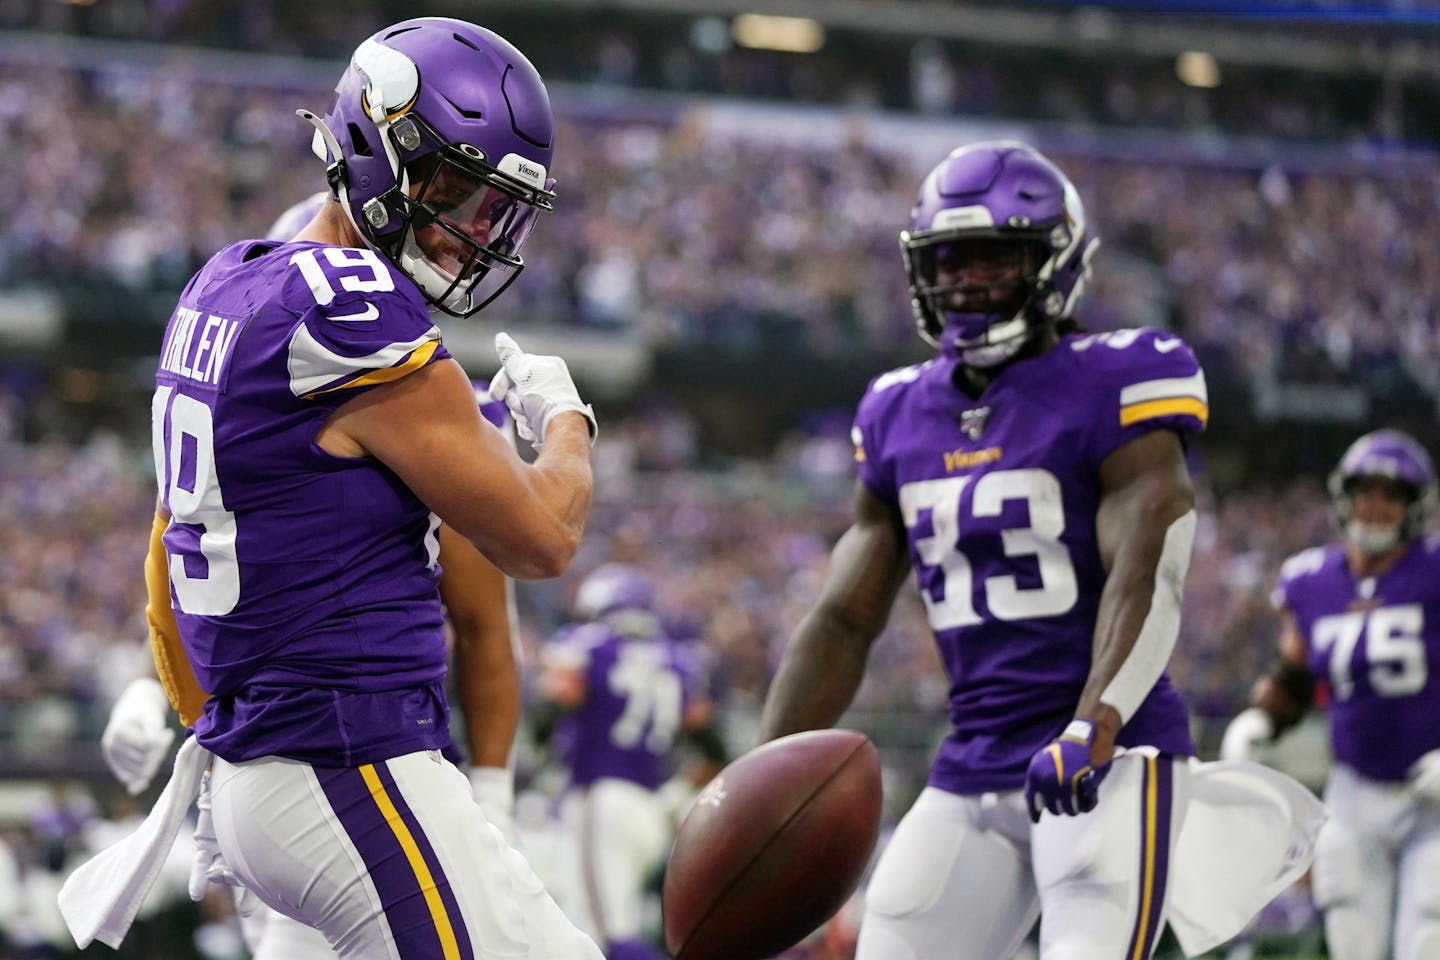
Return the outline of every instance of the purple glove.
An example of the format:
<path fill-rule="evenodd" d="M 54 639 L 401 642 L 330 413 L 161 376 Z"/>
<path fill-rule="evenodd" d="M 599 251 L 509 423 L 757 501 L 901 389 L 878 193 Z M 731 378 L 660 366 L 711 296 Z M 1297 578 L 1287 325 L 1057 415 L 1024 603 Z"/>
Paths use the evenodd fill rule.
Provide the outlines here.
<path fill-rule="evenodd" d="M 1042 749 L 1032 759 L 1026 774 L 1025 799 L 1032 821 L 1038 824 L 1043 809 L 1055 815 L 1063 814 L 1073 816 L 1093 810 L 1098 802 L 1098 787 L 1111 768 L 1109 762 L 1097 768 L 1091 766 L 1091 749 L 1094 738 L 1093 723 L 1075 719 L 1066 728 L 1062 735 Z"/>

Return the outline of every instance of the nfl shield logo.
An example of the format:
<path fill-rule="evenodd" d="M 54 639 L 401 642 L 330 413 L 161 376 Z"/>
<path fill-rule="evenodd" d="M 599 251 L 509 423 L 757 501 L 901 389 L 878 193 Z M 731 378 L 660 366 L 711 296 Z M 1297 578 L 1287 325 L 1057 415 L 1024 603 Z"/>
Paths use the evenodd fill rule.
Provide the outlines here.
<path fill-rule="evenodd" d="M 977 443 L 992 410 L 987 406 L 963 410 L 960 415 L 960 428 L 970 441 Z"/>

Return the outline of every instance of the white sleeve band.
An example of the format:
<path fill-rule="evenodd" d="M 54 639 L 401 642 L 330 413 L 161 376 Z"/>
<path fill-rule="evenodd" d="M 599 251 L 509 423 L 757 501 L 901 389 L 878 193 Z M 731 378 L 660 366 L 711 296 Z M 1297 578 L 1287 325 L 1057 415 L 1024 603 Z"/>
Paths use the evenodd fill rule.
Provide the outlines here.
<path fill-rule="evenodd" d="M 1182 593 L 1190 559 L 1197 518 L 1196 512 L 1192 509 L 1174 521 L 1167 529 L 1155 575 L 1155 585 L 1148 613 L 1128 657 L 1101 695 L 1101 702 L 1115 709 L 1127 723 L 1159 679 L 1167 665 L 1178 636 Z"/>

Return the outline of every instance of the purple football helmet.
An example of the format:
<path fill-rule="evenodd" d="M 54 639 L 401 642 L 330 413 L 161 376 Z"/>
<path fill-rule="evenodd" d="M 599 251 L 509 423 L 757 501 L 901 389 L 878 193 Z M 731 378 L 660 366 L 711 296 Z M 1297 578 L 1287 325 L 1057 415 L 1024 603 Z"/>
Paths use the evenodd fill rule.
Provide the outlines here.
<path fill-rule="evenodd" d="M 1420 535 L 1437 502 L 1437 478 L 1431 458 L 1423 446 L 1405 432 L 1392 429 L 1382 429 L 1365 434 L 1352 443 L 1329 478 L 1329 490 L 1340 525 L 1355 544 L 1369 553 L 1384 553 Z M 1378 531 L 1355 520 L 1353 513 L 1353 497 L 1355 482 L 1364 477 L 1383 477 L 1399 482 L 1411 496 L 1411 502 L 1399 524 L 1388 531 Z"/>
<path fill-rule="evenodd" d="M 520 251 L 540 211 L 553 208 L 553 180 L 548 179 L 553 143 L 553 116 L 544 82 L 524 55 L 494 32 L 461 20 L 429 17 L 405 21 L 384 29 L 359 45 L 336 89 L 334 102 L 323 119 L 304 109 L 298 113 L 316 127 L 315 152 L 326 160 L 329 186 L 363 239 L 413 280 L 432 305 L 454 316 L 471 316 L 504 291 L 524 266 Z"/>
<path fill-rule="evenodd" d="M 1084 290 L 1098 239 L 1089 234 L 1084 209 L 1074 185 L 1055 165 L 1031 147 L 1016 141 L 989 141 L 959 147 L 931 171 L 922 184 L 910 216 L 910 227 L 899 235 L 919 334 L 924 340 L 973 367 L 992 367 L 1008 361 L 1027 343 L 1034 332 L 1069 316 Z M 983 250 L 991 260 L 999 253 L 1011 257 L 1014 282 L 998 297 L 989 286 L 946 278 L 943 263 L 964 260 Z"/>
<path fill-rule="evenodd" d="M 623 611 L 651 612 L 653 608 L 653 597 L 649 578 L 634 566 L 618 563 L 608 563 L 596 569 L 583 580 L 576 593 L 574 608 L 575 615 L 586 620 L 599 620 Z"/>

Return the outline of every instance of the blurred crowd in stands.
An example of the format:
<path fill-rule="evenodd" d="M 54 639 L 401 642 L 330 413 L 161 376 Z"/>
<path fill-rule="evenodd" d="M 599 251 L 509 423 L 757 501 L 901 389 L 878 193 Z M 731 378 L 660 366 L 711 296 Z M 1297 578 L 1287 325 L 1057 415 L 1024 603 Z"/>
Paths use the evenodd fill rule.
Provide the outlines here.
<path fill-rule="evenodd" d="M 716 120 L 714 104 L 635 101 L 618 105 L 556 96 L 563 117 L 555 170 L 561 202 L 525 251 L 531 263 L 503 308 L 530 323 L 577 323 L 642 337 L 658 349 L 770 343 L 822 356 L 869 354 L 887 358 L 913 348 L 912 323 L 895 241 L 921 173 L 942 153 L 946 127 L 872 114 L 794 116 L 790 136 L 749 135 L 742 125 Z M 1250 161 L 1059 142 L 1045 145 L 1078 183 L 1105 245 L 1083 316 L 1095 328 L 1148 323 L 1168 326 L 1190 339 L 1214 379 L 1358 383 L 1383 397 L 1408 384 L 1440 397 L 1440 260 L 1440 168 L 1433 156 L 1376 154 L 1342 162 Z M 0 183 L 9 226 L 0 237 L 0 286 L 56 285 L 103 303 L 116 293 L 177 290 L 209 253 L 234 238 L 258 235 L 278 212 L 322 183 L 295 105 L 324 106 L 326 91 L 270 75 L 263 85 L 206 81 L 118 61 L 77 68 L 0 62 L 0 130 L 20 149 L 17 169 Z M 823 121 L 844 130 L 823 139 L 804 132 Z"/>
<path fill-rule="evenodd" d="M 1189 86 L 1177 79 L 1172 20 L 1152 16 L 1167 4 L 1131 4 L 1128 21 L 1102 4 L 1053 2 L 966 4 L 972 12 L 956 14 L 943 0 L 929 0 L 929 23 L 876 1 L 868 11 L 852 7 L 830 24 L 822 48 L 803 55 L 742 47 L 732 40 L 729 19 L 698 4 L 492 4 L 485 8 L 486 23 L 520 46 L 549 80 L 591 85 L 1000 117 L 1253 133 L 1299 139 L 1434 139 L 1436 90 L 1431 72 L 1414 67 L 1440 54 L 1440 36 L 1418 26 L 1421 15 L 1435 16 L 1429 0 L 1396 0 L 1394 18 L 1356 16 L 1366 4 L 1312 4 L 1315 15 L 1298 24 L 1304 4 L 1278 3 L 1292 19 L 1192 17 L 1184 22 L 1205 37 L 1211 29 L 1246 35 L 1241 54 L 1221 60 L 1218 86 Z M 334 58 L 348 55 L 355 38 L 416 13 L 404 0 L 334 0 L 322 6 L 266 0 L 109 0 L 98 4 L 8 0 L 0 4 L 0 27 L 91 37 Z M 466 0 L 435 0 L 425 8 L 429 15 L 476 16 Z M 1367 56 L 1339 62 L 1315 44 L 1365 45 Z M 1284 65 L 1286 44 L 1299 41 L 1296 61 L 1310 67 L 1300 81 Z M 1190 4 L 1201 9 L 1260 12 L 1265 2 Z M 1123 38 L 1144 11 L 1149 43 L 1125 43 Z M 933 17 L 954 21 L 950 36 Z M 555 13 L 564 16 L 565 29 L 555 27 Z"/>

